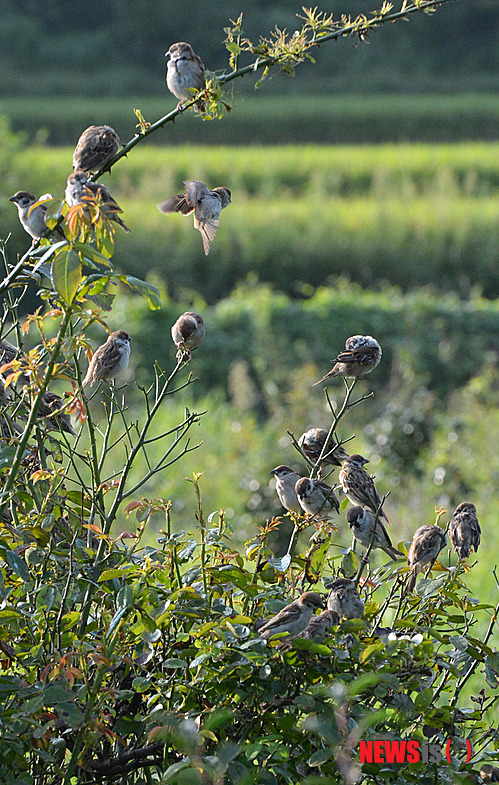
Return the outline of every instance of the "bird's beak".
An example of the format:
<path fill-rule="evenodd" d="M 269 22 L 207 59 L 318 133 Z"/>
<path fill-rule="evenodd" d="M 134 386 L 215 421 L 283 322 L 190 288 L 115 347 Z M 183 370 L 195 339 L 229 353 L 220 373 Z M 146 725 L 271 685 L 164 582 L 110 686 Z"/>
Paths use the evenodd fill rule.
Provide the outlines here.
<path fill-rule="evenodd" d="M 14 194 L 13 196 L 10 197 L 9 200 L 10 201 L 16 202 L 16 198 Z"/>
<path fill-rule="evenodd" d="M 272 470 L 270 470 L 269 473 L 273 475 L 275 475 L 275 471 L 277 470 L 274 469 Z"/>
<path fill-rule="evenodd" d="M 164 56 L 167 57 L 171 56 L 170 55 L 170 52 L 168 51 L 166 51 Z"/>

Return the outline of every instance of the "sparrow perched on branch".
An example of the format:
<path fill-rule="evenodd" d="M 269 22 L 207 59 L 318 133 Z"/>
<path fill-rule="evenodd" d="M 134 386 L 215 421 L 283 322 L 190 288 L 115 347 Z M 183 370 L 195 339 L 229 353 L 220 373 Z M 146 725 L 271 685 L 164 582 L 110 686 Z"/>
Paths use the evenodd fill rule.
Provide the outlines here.
<path fill-rule="evenodd" d="M 363 467 L 369 460 L 358 454 L 354 454 L 347 457 L 339 474 L 338 478 L 343 488 L 344 493 L 353 504 L 367 507 L 375 514 L 380 505 L 381 501 L 372 478 L 368 474 Z M 390 523 L 389 519 L 382 508 L 378 515 Z"/>
<path fill-rule="evenodd" d="M 70 416 L 64 410 L 64 404 L 62 398 L 58 395 L 48 390 L 42 397 L 38 410 L 37 418 L 46 418 L 45 422 L 50 429 L 64 431 L 72 435 L 76 435 L 71 423 Z"/>
<path fill-rule="evenodd" d="M 339 624 L 340 618 L 336 612 L 331 610 L 324 610 L 319 614 L 312 617 L 305 630 L 302 634 L 302 637 L 310 639 L 326 637 L 325 636 L 330 628 Z"/>
<path fill-rule="evenodd" d="M 217 187 L 210 191 L 204 182 L 193 180 L 184 181 L 186 192 L 170 198 L 158 204 L 158 209 L 165 214 L 176 212 L 180 212 L 184 215 L 188 215 L 194 212 L 194 227 L 200 231 L 202 238 L 205 255 L 209 255 L 210 247 L 218 228 L 221 211 L 231 203 L 231 191 L 225 187 Z"/>
<path fill-rule="evenodd" d="M 32 193 L 25 191 L 18 191 L 8 199 L 16 204 L 18 211 L 19 220 L 25 231 L 35 240 L 39 239 L 45 234 L 47 227 L 45 220 L 45 216 L 47 211 L 47 206 L 42 203 L 33 207 L 37 201 L 41 200 L 48 200 L 53 198 L 51 194 L 45 194 L 39 197 L 39 200 Z M 49 239 L 53 241 L 66 240 L 62 226 L 58 225 L 49 233 Z"/>
<path fill-rule="evenodd" d="M 115 378 L 116 375 L 125 370 L 128 366 L 130 354 L 130 344 L 131 338 L 124 330 L 116 330 L 109 335 L 105 343 L 100 346 L 95 352 L 93 356 L 82 384 L 82 386 L 89 384 L 92 386 L 101 380 L 107 381 Z"/>
<path fill-rule="evenodd" d="M 300 505 L 306 514 L 321 520 L 325 520 L 333 512 L 339 515 L 340 509 L 340 505 L 332 487 L 320 480 L 303 477 L 296 482 L 295 489 Z"/>
<path fill-rule="evenodd" d="M 178 350 L 176 356 L 179 360 L 183 358 L 189 359 L 192 351 L 196 349 L 202 342 L 205 336 L 205 329 L 202 317 L 194 312 L 184 312 L 177 320 L 171 329 L 172 338 Z"/>
<path fill-rule="evenodd" d="M 424 566 L 432 564 L 436 559 L 447 542 L 447 538 L 445 533 L 438 525 L 426 525 L 418 528 L 414 534 L 407 556 L 410 572 L 404 594 L 413 592 L 418 574 Z"/>
<path fill-rule="evenodd" d="M 348 619 L 357 618 L 361 618 L 364 612 L 364 603 L 361 599 L 353 581 L 347 578 L 336 578 L 331 585 L 327 601 L 327 608 L 337 614 L 340 618 L 344 617 Z"/>
<path fill-rule="evenodd" d="M 341 352 L 333 362 L 335 363 L 330 372 L 329 372 L 312 386 L 322 383 L 331 378 L 341 376 L 347 378 L 362 379 L 366 374 L 371 372 L 379 363 L 382 355 L 382 351 L 380 345 L 372 336 L 366 335 L 354 335 L 347 339 L 345 345 L 345 350 Z"/>
<path fill-rule="evenodd" d="M 169 90 L 179 101 L 176 109 L 181 111 L 183 102 L 193 100 L 195 93 L 190 91 L 199 91 L 204 89 L 206 85 L 205 78 L 205 67 L 200 57 L 195 54 L 190 44 L 183 42 L 179 42 L 170 46 L 169 50 L 165 53 L 165 57 L 169 57 L 167 65 L 166 83 Z M 195 111 L 204 111 L 206 105 L 203 100 L 198 100 L 194 106 Z"/>
<path fill-rule="evenodd" d="M 84 205 L 90 201 L 95 200 L 99 202 L 102 213 L 109 219 L 117 223 L 127 232 L 131 231 L 118 214 L 123 211 L 122 210 L 110 193 L 109 189 L 104 185 L 89 181 L 87 173 L 80 170 L 78 170 L 69 175 L 65 192 L 65 200 L 70 207 L 80 204 Z"/>
<path fill-rule="evenodd" d="M 346 518 L 354 537 L 364 548 L 368 549 L 375 533 L 372 549 L 377 548 L 381 549 L 394 560 L 403 554 L 393 546 L 385 526 L 379 518 L 374 527 L 375 515 L 372 511 L 356 505 L 348 509 L 346 514 Z"/>
<path fill-rule="evenodd" d="M 289 511 L 302 515 L 303 513 L 296 491 L 296 484 L 302 478 L 291 467 L 284 465 L 280 465 L 269 472 L 275 476 L 276 484 L 276 490 L 282 505 Z"/>
<path fill-rule="evenodd" d="M 73 171 L 80 170 L 87 172 L 96 171 L 100 169 L 110 160 L 115 156 L 119 149 L 120 141 L 118 134 L 109 125 L 92 125 L 83 131 L 77 143 L 73 156 Z"/>
<path fill-rule="evenodd" d="M 294 601 L 281 610 L 279 613 L 269 619 L 259 628 L 258 633 L 260 637 L 268 639 L 279 633 L 286 633 L 287 637 L 296 636 L 305 630 L 317 608 L 324 608 L 323 600 L 319 594 L 315 592 L 307 591 Z"/>
<path fill-rule="evenodd" d="M 312 428 L 300 436 L 298 443 L 307 458 L 314 464 L 318 461 L 324 446 L 328 433 L 325 429 L 317 428 Z M 321 465 L 340 466 L 344 460 L 349 456 L 344 448 L 331 439 L 327 449 L 321 461 Z"/>
<path fill-rule="evenodd" d="M 19 360 L 21 368 L 26 366 L 26 362 L 22 355 L 22 351 L 5 340 L 3 338 L 0 342 L 0 367 L 6 365 L 15 361 L 15 360 Z M 25 384 L 29 383 L 29 376 L 25 373 L 21 373 L 18 378 L 18 380 L 21 384 Z M 5 371 L 5 375 L 9 372 Z"/>
<path fill-rule="evenodd" d="M 478 521 L 475 504 L 467 502 L 462 502 L 457 508 L 449 524 L 449 537 L 454 550 L 458 555 L 460 559 L 468 558 L 473 550 L 477 552 L 480 543 L 481 533 L 481 529 Z"/>

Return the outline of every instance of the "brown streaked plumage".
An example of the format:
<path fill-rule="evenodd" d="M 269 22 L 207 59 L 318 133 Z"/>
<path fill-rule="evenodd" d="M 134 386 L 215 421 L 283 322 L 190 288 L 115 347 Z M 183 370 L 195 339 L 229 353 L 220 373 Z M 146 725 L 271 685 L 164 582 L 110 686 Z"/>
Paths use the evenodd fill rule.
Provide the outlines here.
<path fill-rule="evenodd" d="M 340 470 L 338 478 L 343 488 L 344 493 L 353 504 L 368 507 L 374 514 L 382 503 L 377 491 L 373 480 L 365 470 L 363 466 L 370 461 L 359 454 L 351 454 L 344 462 L 342 469 Z M 389 519 L 382 508 L 378 515 L 390 523 Z"/>
<path fill-rule="evenodd" d="M 205 336 L 205 329 L 202 317 L 198 314 L 194 312 L 184 312 L 177 320 L 171 328 L 172 339 L 177 347 L 177 359 L 189 359 L 191 354 L 202 342 Z"/>
<path fill-rule="evenodd" d="M 131 231 L 118 214 L 123 212 L 116 201 L 112 196 L 108 188 L 103 184 L 91 182 L 88 177 L 88 173 L 78 170 L 69 175 L 65 192 L 65 200 L 70 207 L 80 204 L 84 205 L 90 201 L 95 200 L 99 202 L 101 210 L 105 217 L 121 226 L 127 232 Z"/>
<path fill-rule="evenodd" d="M 115 156 L 119 149 L 120 141 L 118 134 L 109 125 L 92 125 L 83 131 L 77 143 L 73 156 L 73 171 L 80 170 L 87 172 L 98 171 Z"/>
<path fill-rule="evenodd" d="M 475 505 L 469 502 L 462 502 L 456 509 L 449 525 L 449 536 L 453 549 L 458 555 L 460 559 L 468 558 L 473 550 L 477 552 L 480 543 L 481 535 L 481 529 L 479 524 Z"/>
<path fill-rule="evenodd" d="M 354 335 L 347 339 L 345 345 L 345 350 L 341 352 L 333 362 L 335 363 L 332 369 L 323 377 L 312 386 L 314 386 L 336 377 L 341 376 L 347 378 L 361 379 L 368 373 L 375 369 L 379 363 L 382 355 L 382 351 L 378 341 L 369 335 Z"/>
<path fill-rule="evenodd" d="M 413 592 L 416 584 L 417 576 L 424 566 L 432 564 L 437 558 L 440 552 L 445 546 L 447 539 L 445 532 L 436 525 L 426 525 L 418 528 L 414 534 L 407 556 L 410 572 L 404 593 L 407 594 Z"/>
<path fill-rule="evenodd" d="M 88 384 L 92 386 L 101 380 L 106 380 L 114 379 L 114 376 L 127 369 L 130 355 L 130 337 L 124 330 L 118 330 L 111 333 L 104 344 L 97 349 L 93 356 L 82 384 L 83 387 Z"/>

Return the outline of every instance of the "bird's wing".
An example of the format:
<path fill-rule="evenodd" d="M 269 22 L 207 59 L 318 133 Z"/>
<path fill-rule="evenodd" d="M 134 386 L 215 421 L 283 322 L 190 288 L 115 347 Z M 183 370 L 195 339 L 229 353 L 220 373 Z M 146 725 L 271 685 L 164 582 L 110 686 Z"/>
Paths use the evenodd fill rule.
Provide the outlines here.
<path fill-rule="evenodd" d="M 371 362 L 376 356 L 378 352 L 377 347 L 361 345 L 353 349 L 342 351 L 336 359 L 337 362 L 341 362 L 347 364 L 352 364 L 363 365 Z"/>
<path fill-rule="evenodd" d="M 176 212 L 180 212 L 184 215 L 189 215 L 195 209 L 195 205 L 189 200 L 187 194 L 180 194 L 165 200 L 157 205 L 158 209 L 165 214 Z"/>
<path fill-rule="evenodd" d="M 259 630 L 260 633 L 264 632 L 268 633 L 277 628 L 283 626 L 293 625 L 300 618 L 302 611 L 300 606 L 294 602 L 281 610 L 278 614 L 267 621 Z"/>
<path fill-rule="evenodd" d="M 186 188 L 186 195 L 188 199 L 191 203 L 195 205 L 200 199 L 206 196 L 209 192 L 208 186 L 204 182 L 200 181 L 192 180 L 188 180 L 183 182 Z"/>
<path fill-rule="evenodd" d="M 121 352 L 118 346 L 113 342 L 100 347 L 95 353 L 92 360 L 93 372 L 92 376 L 95 381 L 105 378 L 121 359 Z"/>

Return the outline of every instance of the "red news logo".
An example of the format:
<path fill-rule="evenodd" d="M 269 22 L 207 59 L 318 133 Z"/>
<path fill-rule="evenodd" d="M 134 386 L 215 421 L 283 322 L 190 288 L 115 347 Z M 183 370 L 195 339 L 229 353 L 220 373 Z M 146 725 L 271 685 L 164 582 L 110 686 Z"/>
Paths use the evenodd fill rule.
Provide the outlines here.
<path fill-rule="evenodd" d="M 450 738 L 445 745 L 445 753 L 440 745 L 412 740 L 383 739 L 378 740 L 366 741 L 361 740 L 359 749 L 360 763 L 385 763 L 389 764 L 396 763 L 440 763 L 445 756 L 449 763 L 451 762 L 450 754 L 451 740 Z M 472 750 L 470 740 L 466 739 L 467 754 L 466 763 L 470 762 Z"/>
<path fill-rule="evenodd" d="M 428 745 L 415 740 L 392 740 L 360 741 L 360 763 L 407 763 L 432 762 L 439 763 L 442 759 L 442 754 L 439 745 Z"/>

